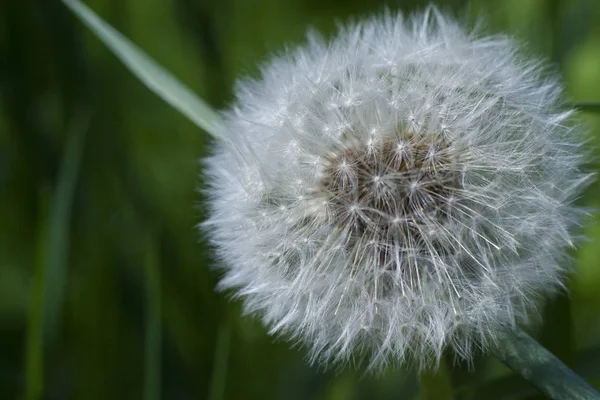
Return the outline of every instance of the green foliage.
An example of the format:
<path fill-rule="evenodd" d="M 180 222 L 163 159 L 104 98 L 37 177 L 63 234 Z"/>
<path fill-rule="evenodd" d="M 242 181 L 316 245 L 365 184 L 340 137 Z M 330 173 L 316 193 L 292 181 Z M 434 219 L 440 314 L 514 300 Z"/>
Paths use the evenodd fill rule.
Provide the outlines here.
<path fill-rule="evenodd" d="M 378 380 L 351 369 L 325 372 L 305 364 L 302 351 L 268 336 L 259 322 L 241 315 L 239 303 L 213 291 L 219 275 L 206 242 L 193 227 L 203 219 L 201 169 L 197 164 L 211 138 L 150 93 L 58 2 L 38 1 L 35 7 L 25 7 L 14 1 L 0 2 L 0 267 L 0 398 L 95 399 L 362 399 L 412 399 L 421 396 L 414 370 L 393 370 Z M 223 108 L 231 99 L 231 89 L 237 77 L 257 74 L 259 64 L 271 52 L 301 42 L 307 25 L 328 33 L 334 30 L 336 21 L 382 10 L 383 6 L 407 11 L 428 1 L 292 0 L 146 0 L 90 0 L 85 3 L 214 107 Z M 588 106 L 600 102 L 600 3 L 584 0 L 509 0 L 497 2 L 457 0 L 440 2 L 472 17 L 482 14 L 488 18 L 488 31 L 505 31 L 530 44 L 527 50 L 551 58 L 564 78 L 571 101 L 587 105 L 580 117 L 589 127 L 593 147 L 600 145 L 600 113 Z M 577 271 L 569 284 L 570 294 L 547 305 L 538 340 L 588 381 L 600 385 L 600 267 L 600 220 L 593 218 L 582 230 L 589 238 L 574 255 Z M 455 399 L 535 399 L 540 393 L 490 357 L 480 356 L 473 369 L 456 364 L 438 386 L 431 384 L 432 393 L 450 383 L 455 387 Z M 595 208 L 600 204 L 600 184 L 594 184 L 580 201 Z M 589 168 L 600 169 L 596 156 Z M 88 125 L 77 123 L 89 114 Z"/>

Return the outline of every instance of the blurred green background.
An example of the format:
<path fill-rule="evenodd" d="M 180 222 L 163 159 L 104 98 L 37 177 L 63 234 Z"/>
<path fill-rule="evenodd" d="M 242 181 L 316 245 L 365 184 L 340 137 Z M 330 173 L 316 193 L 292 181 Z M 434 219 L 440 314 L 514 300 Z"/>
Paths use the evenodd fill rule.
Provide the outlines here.
<path fill-rule="evenodd" d="M 198 160 L 211 149 L 209 137 L 147 90 L 57 0 L 0 1 L 0 399 L 376 399 L 415 399 L 421 396 L 414 370 L 395 370 L 378 379 L 351 368 L 328 372 L 306 365 L 302 350 L 268 336 L 258 321 L 241 315 L 240 304 L 213 290 L 219 276 L 211 269 L 212 253 L 195 227 L 205 215 L 197 188 L 203 184 Z M 257 73 L 257 66 L 271 53 L 302 42 L 306 28 L 312 26 L 330 35 L 338 22 L 380 11 L 385 7 L 406 11 L 425 6 L 425 1 L 299 0 L 87 0 L 87 4 L 176 75 L 217 109 L 230 104 L 236 78 Z M 596 0 L 459 0 L 436 2 L 469 20 L 484 15 L 487 33 L 505 32 L 527 42 L 526 52 L 550 59 L 564 79 L 569 97 L 575 102 L 600 102 L 600 2 Z M 569 291 L 540 310 L 544 321 L 533 331 L 538 339 L 585 378 L 600 386 L 600 218 L 591 218 L 581 230 L 589 237 L 574 254 L 577 270 L 568 284 Z M 463 364 L 450 370 L 457 399 L 537 399 L 535 391 L 490 357 L 478 356 L 473 373 Z M 591 133 L 590 147 L 600 146 L 600 115 L 599 111 L 578 114 Z M 580 201 L 590 207 L 600 207 L 600 185 L 594 184 Z M 600 169 L 599 150 L 589 168 Z"/>

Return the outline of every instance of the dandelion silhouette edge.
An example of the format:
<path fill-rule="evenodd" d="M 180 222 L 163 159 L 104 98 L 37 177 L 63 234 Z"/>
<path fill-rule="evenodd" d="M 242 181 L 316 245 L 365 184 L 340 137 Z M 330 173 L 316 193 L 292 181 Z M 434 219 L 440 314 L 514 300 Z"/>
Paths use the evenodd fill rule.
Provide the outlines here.
<path fill-rule="evenodd" d="M 230 139 L 226 145 L 217 143 L 213 155 L 203 160 L 210 218 L 201 226 L 216 249 L 223 275 L 218 287 L 243 300 L 246 313 L 259 315 L 271 332 L 306 346 L 310 361 L 327 366 L 364 358 L 374 372 L 389 364 L 415 363 L 420 369 L 438 364 L 443 351 L 449 347 L 458 358 L 470 360 L 475 348 L 487 349 L 501 331 L 525 322 L 537 300 L 561 287 L 563 276 L 570 269 L 566 248 L 573 245 L 573 232 L 584 211 L 572 203 L 591 177 L 581 169 L 584 158 L 582 129 L 570 121 L 571 111 L 564 107 L 559 81 L 544 75 L 544 62 L 523 58 L 516 43 L 504 36 L 482 36 L 465 28 L 433 7 L 408 17 L 390 12 L 344 27 L 330 42 L 311 32 L 305 45 L 275 57 L 263 65 L 260 79 L 239 81 L 234 105 L 224 113 L 221 135 Z"/>
<path fill-rule="evenodd" d="M 285 319 L 278 319 L 276 314 L 268 311 L 269 302 L 251 298 L 254 292 L 261 293 L 261 287 L 244 283 L 243 278 L 235 283 L 235 279 L 225 281 L 220 285 L 223 288 L 238 287 L 237 295 L 247 299 L 247 312 L 257 312 L 269 317 L 265 319 L 268 324 L 271 324 L 273 332 L 287 332 L 301 342 L 308 342 L 311 334 L 321 339 L 319 345 L 312 344 L 311 352 L 313 361 L 347 361 L 354 353 L 370 353 L 372 366 L 383 366 L 388 361 L 404 362 L 409 356 L 415 356 L 414 358 L 422 367 L 438 360 L 442 347 L 451 345 L 459 356 L 468 359 L 474 344 L 484 347 L 501 335 L 505 341 L 505 331 L 499 335 L 497 328 L 512 326 L 519 321 L 526 321 L 528 305 L 541 295 L 551 293 L 557 287 L 561 286 L 561 275 L 568 269 L 568 263 L 561 264 L 559 261 L 565 261 L 564 248 L 571 243 L 569 232 L 574 225 L 577 225 L 583 211 L 569 203 L 589 180 L 590 175 L 580 171 L 583 155 L 579 148 L 582 144 L 581 129 L 569 122 L 569 111 L 561 112 L 560 85 L 555 80 L 542 80 L 543 64 L 535 60 L 527 61 L 518 55 L 518 47 L 505 37 L 478 37 L 477 34 L 463 31 L 457 23 L 442 15 L 433 7 L 430 7 L 425 14 L 414 15 L 409 21 L 403 21 L 401 14 L 396 20 L 389 14 L 382 18 L 374 18 L 355 27 L 345 28 L 334 42 L 339 60 L 345 60 L 347 64 L 341 63 L 337 72 L 344 71 L 347 68 L 364 71 L 365 66 L 359 63 L 355 65 L 348 64 L 352 57 L 339 57 L 339 52 L 344 52 L 344 45 L 350 54 L 356 49 L 347 47 L 366 38 L 376 45 L 371 49 L 371 57 L 378 50 L 385 50 L 380 54 L 379 61 L 383 59 L 386 63 L 367 67 L 366 71 L 370 70 L 372 74 L 375 70 L 380 82 L 387 79 L 388 90 L 391 90 L 390 86 L 397 86 L 396 89 L 403 86 L 397 86 L 399 78 L 414 79 L 414 67 L 426 67 L 425 69 L 433 66 L 432 71 L 437 68 L 447 68 L 447 72 L 453 69 L 446 67 L 454 65 L 454 68 L 467 68 L 475 62 L 483 63 L 475 71 L 479 73 L 479 79 L 486 74 L 484 65 L 490 61 L 489 77 L 493 77 L 487 84 L 495 80 L 496 84 L 489 87 L 485 85 L 481 86 L 481 81 L 475 80 L 461 88 L 459 85 L 438 86 L 440 98 L 431 91 L 430 82 L 423 81 L 422 75 L 413 83 L 422 82 L 428 94 L 421 99 L 423 102 L 415 101 L 415 98 L 411 98 L 411 102 L 405 102 L 407 98 L 398 97 L 399 93 L 389 91 L 388 96 L 379 97 L 379 103 L 371 102 L 371 106 L 386 102 L 396 110 L 392 112 L 398 125 L 394 128 L 388 129 L 388 134 L 379 137 L 376 131 L 380 129 L 377 122 L 370 125 L 361 120 L 358 126 L 375 128 L 366 135 L 365 130 L 361 135 L 348 134 L 348 132 L 343 132 L 343 137 L 355 139 L 342 146 L 337 146 L 338 153 L 330 152 L 325 157 L 329 162 L 320 165 L 320 169 L 311 177 L 320 178 L 321 195 L 325 194 L 330 203 L 330 207 L 321 208 L 321 216 L 333 216 L 333 219 L 327 219 L 327 222 L 336 221 L 339 224 L 345 209 L 345 200 L 348 211 L 345 219 L 352 221 L 351 229 L 341 230 L 344 237 L 342 244 L 329 247 L 329 250 L 343 250 L 354 249 L 354 257 L 359 253 L 355 250 L 363 248 L 365 244 L 375 248 L 371 260 L 380 262 L 374 262 L 370 273 L 373 274 L 368 278 L 368 272 L 358 276 L 359 278 L 366 278 L 369 284 L 355 283 L 356 271 L 346 276 L 353 285 L 348 284 L 338 301 L 334 316 L 337 316 L 340 308 L 349 304 L 361 306 L 360 302 L 343 302 L 345 293 L 351 293 L 348 288 L 357 286 L 368 290 L 370 287 L 373 291 L 369 293 L 377 295 L 380 291 L 375 284 L 379 278 L 396 285 L 396 289 L 409 287 L 413 291 L 416 283 L 417 294 L 425 294 L 435 288 L 435 280 L 431 281 L 432 264 L 435 272 L 439 278 L 440 271 L 445 273 L 446 263 L 440 263 L 440 254 L 447 258 L 459 253 L 453 253 L 435 236 L 424 235 L 425 240 L 417 240 L 428 230 L 423 230 L 423 226 L 444 227 L 444 223 L 438 226 L 434 224 L 453 219 L 451 209 L 447 207 L 445 211 L 433 199 L 446 198 L 440 203 L 447 206 L 449 197 L 454 198 L 453 191 L 461 191 L 465 188 L 461 185 L 467 181 L 461 178 L 469 178 L 468 170 L 456 172 L 456 164 L 452 163 L 452 158 L 447 155 L 455 151 L 451 150 L 455 144 L 469 142 L 465 137 L 459 141 L 456 135 L 461 133 L 454 132 L 454 137 L 448 127 L 457 127 L 457 118 L 460 118 L 460 114 L 453 120 L 453 124 L 445 124 L 448 118 L 447 111 L 452 109 L 447 106 L 459 107 L 460 101 L 449 101 L 447 104 L 443 90 L 450 90 L 451 94 L 456 94 L 453 90 L 458 90 L 459 94 L 471 93 L 467 97 L 468 101 L 458 96 L 465 106 L 473 106 L 473 112 L 499 119 L 512 128 L 508 130 L 512 133 L 503 135 L 498 142 L 504 146 L 503 151 L 507 151 L 511 141 L 520 143 L 514 147 L 519 152 L 512 155 L 515 156 L 528 157 L 533 161 L 529 164 L 522 161 L 513 169 L 508 164 L 496 165 L 496 172 L 501 172 L 507 175 L 503 177 L 509 180 L 516 179 L 523 185 L 512 188 L 518 192 L 519 196 L 513 194 L 502 197 L 504 202 L 518 203 L 519 196 L 527 196 L 526 191 L 531 190 L 530 196 L 537 197 L 539 207 L 537 212 L 506 213 L 506 209 L 497 205 L 502 203 L 500 200 L 490 201 L 487 207 L 491 207 L 497 214 L 500 212 L 512 219 L 524 218 L 526 220 L 534 221 L 544 208 L 545 201 L 553 204 L 545 205 L 558 214 L 553 214 L 561 217 L 556 220 L 557 225 L 554 230 L 554 243 L 558 246 L 553 251 L 546 254 L 546 260 L 552 260 L 550 268 L 539 266 L 529 275 L 524 275 L 529 279 L 526 283 L 504 293 L 493 292 L 500 295 L 491 301 L 492 305 L 502 308 L 502 300 L 509 309 L 502 309 L 498 315 L 505 319 L 490 324 L 490 317 L 485 315 L 487 311 L 493 316 L 494 307 L 466 308 L 466 309 L 452 307 L 450 313 L 456 318 L 451 327 L 444 332 L 438 329 L 445 327 L 436 319 L 419 320 L 418 318 L 412 321 L 418 323 L 412 326 L 405 323 L 400 325 L 400 331 L 397 323 L 395 328 L 376 317 L 390 317 L 390 314 L 383 314 L 378 306 L 380 301 L 389 305 L 390 288 L 385 289 L 385 295 L 383 299 L 372 296 L 363 304 L 361 310 L 353 315 L 363 316 L 358 321 L 363 323 L 359 329 L 364 331 L 361 336 L 350 325 L 345 325 L 344 334 L 334 341 L 327 342 L 327 330 L 323 330 L 320 334 L 306 327 L 314 326 L 317 322 L 304 321 L 299 323 L 299 312 L 304 310 L 304 316 L 306 319 L 310 315 L 306 313 L 306 303 L 301 301 L 297 297 L 292 297 L 298 303 L 291 308 L 282 304 L 279 316 L 286 315 Z M 75 14 L 93 30 L 123 61 L 136 75 L 146 83 L 148 78 L 144 68 L 156 64 L 138 49 L 131 50 L 131 44 L 121 36 L 99 23 L 102 21 L 93 12 L 77 0 L 64 0 L 63 2 L 70 7 Z M 326 110 L 339 109 L 341 105 L 338 101 L 343 98 L 343 108 L 348 109 L 341 113 L 334 113 L 333 121 L 326 119 L 316 123 L 330 125 L 333 122 L 335 126 L 334 131 L 342 132 L 349 126 L 347 123 L 351 115 L 360 116 L 360 113 L 352 114 L 351 108 L 363 102 L 365 99 L 359 95 L 359 103 L 355 103 L 347 91 L 352 85 L 345 88 L 338 83 L 329 82 L 338 93 L 333 97 L 327 97 L 327 93 L 323 99 L 314 99 L 314 109 L 310 107 L 297 114 L 304 107 L 301 103 L 300 107 L 290 114 L 273 114 L 279 118 L 279 123 L 271 125 L 268 135 L 278 134 L 275 128 L 283 128 L 282 118 L 288 122 L 301 120 L 303 117 L 310 116 L 311 112 L 317 112 L 311 116 L 318 119 L 324 115 L 319 114 L 319 101 L 321 107 L 324 106 L 323 99 L 335 100 L 328 103 Z M 377 153 L 379 161 L 386 160 L 384 166 L 388 174 L 383 174 L 384 182 L 392 182 L 395 189 L 392 192 L 406 194 L 411 176 L 421 182 L 423 177 L 427 178 L 413 188 L 424 190 L 427 187 L 426 196 L 418 196 L 419 190 L 417 190 L 417 198 L 425 199 L 426 201 L 416 207 L 414 202 L 404 196 L 404 200 L 399 201 L 402 206 L 394 205 L 382 201 L 386 198 L 386 191 L 379 190 L 380 197 L 372 193 L 364 197 L 365 177 L 374 178 L 368 182 L 381 184 L 382 175 L 378 173 L 374 174 L 372 168 L 379 168 L 375 163 L 363 163 L 362 166 L 356 167 L 356 162 L 361 160 L 361 155 L 372 156 Z M 531 235 L 525 235 L 525 240 L 521 229 L 514 232 L 505 232 L 505 238 L 514 238 L 512 245 L 499 247 L 490 241 L 487 232 L 484 234 L 473 227 L 460 225 L 460 219 L 454 220 L 462 229 L 471 229 L 472 234 L 489 244 L 500 253 L 496 257 L 504 257 L 517 263 L 514 266 L 523 267 L 532 261 L 532 258 L 519 253 L 524 247 L 529 252 L 533 251 L 530 246 L 534 236 L 532 233 L 536 228 L 539 234 L 543 236 L 543 224 L 549 224 L 548 222 L 528 225 L 528 223 L 519 226 L 521 228 L 528 226 L 526 232 Z M 271 75 L 271 80 L 276 79 L 272 77 L 278 74 L 276 64 L 293 64 L 288 68 L 290 71 L 302 72 L 302 68 L 311 68 L 317 66 L 325 68 L 325 64 L 319 64 L 315 57 L 327 54 L 324 46 L 328 44 L 314 34 L 305 48 L 275 59 L 265 67 L 265 77 Z M 454 244 L 446 242 L 446 246 L 461 248 L 480 267 L 488 267 L 492 269 L 483 269 L 497 279 L 510 281 L 511 274 L 518 274 L 510 269 L 513 265 L 510 263 L 505 266 L 498 264 L 498 259 L 492 262 L 486 257 L 485 247 L 476 246 L 482 253 L 469 253 L 468 249 L 457 238 Z M 423 261 L 422 258 L 427 252 L 419 251 L 419 246 L 399 246 L 397 234 L 394 234 L 394 221 L 405 223 L 404 238 L 415 240 L 421 246 L 425 245 L 427 251 L 430 251 L 429 267 L 421 265 L 426 279 L 415 281 L 416 274 L 422 271 L 415 267 L 415 261 Z M 349 171 L 359 172 L 363 182 L 339 179 L 339 171 L 337 171 L 338 178 L 332 179 L 332 176 L 323 176 L 323 169 L 331 173 L 336 171 L 333 167 L 332 160 L 338 162 L 346 157 L 355 162 L 355 167 Z M 245 163 L 255 157 L 254 162 L 258 153 L 250 146 L 242 144 L 243 150 L 232 148 L 228 138 L 219 137 L 211 127 L 210 133 L 220 139 L 225 139 L 221 145 L 226 145 L 217 151 L 214 159 L 218 159 L 221 153 L 234 152 L 236 154 L 233 158 L 239 163 L 242 159 Z M 280 93 L 274 96 L 279 100 L 274 106 L 271 104 L 271 110 L 266 102 L 253 110 L 260 113 L 259 109 L 262 108 L 262 112 L 270 112 L 288 110 L 286 103 L 299 105 L 285 93 L 298 84 L 295 79 L 290 80 L 295 85 L 279 87 Z M 259 80 L 240 84 L 240 97 L 249 99 L 256 95 L 266 101 L 270 95 L 260 93 L 267 85 Z M 460 279 L 457 282 L 464 284 L 455 287 L 464 288 L 481 289 L 482 279 L 490 277 L 474 270 L 474 274 L 468 275 L 461 272 L 460 275 L 467 280 L 467 283 Z M 439 338 L 437 340 L 409 348 L 410 340 L 405 338 L 402 344 L 389 347 L 391 342 L 398 338 L 393 336 L 405 332 L 412 340 Z M 237 136 L 227 129 L 237 124 L 230 121 L 245 114 L 252 115 L 252 107 L 246 107 L 245 111 L 239 112 L 239 107 L 235 108 L 229 114 L 234 117 L 223 126 L 221 132 L 230 136 Z M 217 180 L 207 192 L 213 195 L 213 210 L 219 211 L 218 201 L 216 199 L 220 192 L 219 183 L 222 172 L 213 172 L 213 176 Z M 415 145 L 409 153 L 405 145 L 399 147 L 404 149 L 401 153 L 404 159 L 398 160 L 390 151 L 395 139 Z M 560 171 L 560 167 L 571 169 L 571 172 L 560 176 L 555 183 L 544 183 L 542 178 L 553 171 Z M 512 110 L 513 116 L 520 122 L 513 125 L 506 114 L 497 115 L 490 110 L 495 103 L 501 102 L 505 112 Z M 168 101 L 174 100 L 170 97 L 173 93 L 171 81 L 158 83 L 160 90 L 157 93 Z M 442 279 L 438 279 L 442 295 L 437 300 L 452 300 L 452 296 L 456 295 L 458 299 L 463 299 L 461 292 L 454 290 L 454 295 L 443 294 L 451 281 L 444 286 Z M 288 259 L 291 253 L 288 251 L 268 251 L 262 255 L 270 255 L 271 260 L 274 255 L 276 260 Z M 547 133 L 554 142 L 549 142 L 548 146 L 556 146 L 550 154 L 540 154 L 546 147 L 539 143 Z M 471 326 L 465 324 L 459 312 L 466 310 L 472 312 L 464 314 L 472 317 L 478 316 L 473 311 L 479 311 L 482 318 L 479 322 L 473 318 L 468 320 Z M 331 301 L 339 291 L 331 290 L 328 302 L 320 303 L 323 306 L 317 311 L 325 313 L 331 307 Z M 419 51 L 431 52 L 432 57 L 426 57 L 428 63 L 420 64 L 413 59 L 419 58 Z M 517 82 L 503 87 L 499 76 L 505 76 L 508 80 L 513 72 Z M 428 100 L 437 99 L 439 108 L 436 118 L 431 119 L 432 103 Z M 385 217 L 380 206 L 383 205 L 383 211 L 395 211 L 393 218 L 364 218 L 370 215 Z M 320 79 L 312 80 L 311 75 L 303 77 L 305 83 L 328 84 Z M 494 65 L 493 60 L 508 56 L 509 61 L 500 67 Z M 377 40 L 373 40 L 375 32 L 389 31 L 383 36 L 383 42 L 377 43 Z M 424 128 L 429 129 L 430 126 L 437 126 L 440 130 L 438 133 L 428 131 L 428 136 L 419 131 Z M 531 180 L 528 174 L 537 174 L 536 168 L 541 168 L 545 175 L 540 175 L 537 179 Z M 406 291 L 402 291 L 401 298 L 411 304 L 416 300 L 407 295 Z M 395 310 L 405 317 L 415 310 L 410 308 Z M 363 202 L 359 202 L 359 207 L 346 201 L 354 195 Z M 223 256 L 225 271 L 232 269 L 226 262 L 229 260 L 235 260 L 235 257 Z M 437 154 L 446 153 L 446 155 L 428 159 L 429 147 Z M 533 136 L 539 141 L 529 145 L 529 154 L 524 143 Z M 430 304 L 428 317 L 437 316 L 433 311 L 437 303 L 435 301 Z M 478 145 L 494 146 L 494 140 L 475 142 Z M 355 76 L 345 71 L 350 83 L 352 79 L 365 78 L 366 75 Z M 558 162 L 555 169 L 539 164 L 544 162 Z M 297 243 L 292 243 L 296 256 L 303 253 Z M 390 274 L 392 270 L 396 276 L 403 276 L 405 280 L 390 280 Z M 290 142 L 287 144 L 296 147 L 293 134 L 287 133 Z M 204 226 L 218 225 L 220 223 L 214 217 Z M 467 54 L 463 67 L 457 58 L 461 54 Z M 319 272 L 321 277 L 331 278 L 330 270 Z M 400 317 L 388 319 L 387 322 L 410 321 Z M 502 254 L 501 250 L 512 249 L 512 258 Z M 490 123 L 478 127 L 490 134 Z M 386 91 L 381 85 L 372 100 Z M 540 273 L 544 280 L 536 282 L 531 277 Z M 321 134 L 331 134 L 331 126 L 325 126 Z M 498 58 L 486 53 L 495 49 L 499 50 Z M 471 114 L 468 119 L 477 128 L 477 119 Z M 322 87 L 320 92 L 316 87 L 308 91 L 315 95 L 317 93 L 323 94 Z M 453 178 L 440 185 L 440 176 Z M 357 265 L 346 259 L 346 267 L 355 268 Z M 535 124 L 531 124 L 534 119 L 548 118 L 542 125 L 537 120 Z M 491 183 L 495 181 L 492 179 L 487 180 L 487 189 L 494 189 Z M 220 162 L 207 161 L 210 168 L 217 166 Z M 278 290 L 290 290 L 290 281 Z M 133 56 L 138 57 L 135 62 L 126 57 L 130 56 L 129 52 L 135 53 Z M 365 311 L 368 315 L 366 322 L 378 322 L 372 325 L 364 324 Z M 486 215 L 475 213 L 471 216 L 476 220 Z M 314 296 L 310 285 L 306 287 L 309 297 Z M 486 99 L 493 101 L 482 107 L 480 103 Z M 463 167 L 468 166 L 476 170 L 482 166 L 466 164 Z M 558 132 L 544 132 L 544 128 L 557 129 Z M 220 238 L 212 240 L 218 248 L 220 246 Z M 459 342 L 452 335 L 465 335 Z M 403 100 L 404 108 L 398 107 L 397 100 Z M 482 255 L 485 262 L 477 261 L 476 255 Z M 423 218 L 418 222 L 411 219 L 416 215 Z M 431 167 L 437 163 L 445 168 L 437 169 Z M 291 243 L 283 236 L 284 247 Z M 301 237 L 301 243 L 305 244 L 311 241 Z M 438 309 L 445 316 L 449 314 L 443 308 Z M 459 76 L 449 77 L 451 81 L 461 79 Z M 311 213 L 319 209 L 312 203 Z M 382 328 L 388 328 L 384 341 L 381 340 L 385 331 Z M 538 182 L 543 189 L 541 192 L 537 186 L 532 183 Z M 394 243 L 392 251 L 385 243 Z M 504 183 L 496 182 L 498 191 Z M 295 201 L 306 200 L 302 194 Z M 269 204 L 271 196 L 262 197 Z M 363 189 L 362 191 L 354 192 L 348 188 Z M 494 190 L 482 191 L 482 193 L 493 194 Z M 437 324 L 438 330 L 432 325 L 428 328 L 427 323 Z M 347 323 L 356 325 L 356 320 L 349 320 Z M 334 68 L 325 75 L 331 77 L 331 73 L 335 72 Z M 372 138 L 378 139 L 370 145 L 367 145 Z M 340 229 L 334 231 L 339 240 Z M 469 79 L 465 70 L 462 79 Z M 549 248 L 550 240 L 546 239 L 546 249 Z M 392 255 L 394 258 L 395 265 L 390 265 Z M 401 52 L 409 50 L 403 59 Z M 392 242 L 380 242 L 384 237 Z M 428 240 L 436 246 L 426 246 Z M 504 224 L 498 224 L 493 226 L 500 229 Z M 243 92 L 257 90 L 251 95 Z M 485 151 L 477 153 L 479 156 L 485 156 Z M 283 263 L 285 267 L 289 267 L 289 260 Z M 375 335 L 366 335 L 365 332 L 372 331 Z M 280 142 L 274 147 L 282 149 Z M 528 199 L 531 203 L 530 206 L 535 205 L 535 201 Z M 416 120 L 419 115 L 426 120 Z M 473 57 L 473 53 L 478 53 L 479 58 Z M 408 268 L 401 268 L 403 261 Z M 336 282 L 343 282 L 343 275 Z M 450 139 L 444 135 L 450 131 Z M 373 227 L 373 221 L 381 225 Z M 363 290 L 363 302 L 367 293 Z M 485 166 L 492 167 L 493 163 L 487 163 Z M 449 188 L 444 185 L 453 181 Z M 376 115 L 381 109 L 375 107 Z M 267 164 L 258 169 L 269 168 Z M 566 135 L 570 135 L 567 140 L 562 140 Z M 540 98 L 532 99 L 536 93 Z M 522 111 L 528 115 L 523 119 Z M 332 341 L 336 335 L 328 336 Z M 360 145 L 360 138 L 366 141 Z M 235 194 L 230 200 L 237 200 Z M 407 211 L 413 211 L 416 214 L 411 215 Z M 359 259 L 365 265 L 365 258 Z M 462 180 L 457 184 L 457 176 Z M 470 149 L 477 152 L 476 146 Z M 189 117 L 187 111 L 181 111 Z M 514 161 L 509 157 L 505 161 Z M 329 212 L 323 215 L 323 209 Z M 283 273 L 289 279 L 288 272 Z M 394 44 L 397 39 L 404 39 Z M 419 50 L 418 45 L 425 45 Z M 243 167 L 243 162 L 236 167 Z M 309 194 L 314 195 L 314 191 L 309 191 Z M 562 192 L 558 197 L 556 191 Z M 478 296 L 468 297 L 472 300 Z M 184 97 L 178 100 L 187 101 Z M 299 267 L 307 264 L 296 264 Z M 495 281 L 488 282 L 493 286 Z M 281 89 L 285 96 L 281 97 Z M 318 135 L 310 140 L 318 139 Z M 471 189 L 478 187 L 475 185 L 470 187 Z M 336 333 L 334 329 L 328 333 Z M 440 57 L 436 60 L 435 53 Z M 475 100 L 480 99 L 476 106 Z M 294 201 L 287 200 L 291 205 Z M 512 100 L 506 105 L 506 100 Z M 536 129 L 526 129 L 528 126 Z M 326 258 L 330 261 L 336 258 Z M 463 266 L 458 266 L 459 272 Z M 502 272 L 508 276 L 502 277 Z M 355 215 L 348 219 L 353 212 Z M 416 107 L 416 111 L 409 106 Z M 522 182 L 529 182 L 529 186 Z M 414 266 L 410 266 L 411 259 Z M 317 304 L 314 300 L 310 304 Z M 313 318 L 319 314 L 312 314 Z M 367 207 L 364 207 L 365 198 Z M 227 250 L 224 246 L 221 251 Z M 269 269 L 276 265 L 271 264 Z M 370 76 L 372 84 L 373 75 Z M 183 110 L 178 105 L 176 108 Z M 492 218 L 487 222 L 492 223 Z M 282 232 L 287 232 L 287 227 Z M 366 236 L 361 240 L 361 235 Z M 482 294 L 481 299 L 486 299 Z M 244 177 L 244 183 L 248 183 Z M 484 196 L 484 199 L 492 200 Z M 403 72 L 398 74 L 399 69 Z M 543 101 L 550 100 L 544 104 Z M 319 131 L 312 132 L 313 135 Z M 422 297 L 419 300 L 426 300 Z M 446 59 L 447 56 L 454 55 Z M 245 134 L 245 130 L 240 131 Z"/>

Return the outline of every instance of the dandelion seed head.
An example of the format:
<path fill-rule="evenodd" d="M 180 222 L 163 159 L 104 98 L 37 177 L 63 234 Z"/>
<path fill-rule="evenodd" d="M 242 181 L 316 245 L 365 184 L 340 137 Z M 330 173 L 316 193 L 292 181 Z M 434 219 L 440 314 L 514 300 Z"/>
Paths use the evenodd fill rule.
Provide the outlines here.
<path fill-rule="evenodd" d="M 389 13 L 345 27 L 329 42 L 312 32 L 304 46 L 271 59 L 263 66 L 261 79 L 239 82 L 236 103 L 225 115 L 223 129 L 231 144 L 217 144 L 213 155 L 205 160 L 210 216 L 203 226 L 218 253 L 224 274 L 219 286 L 243 299 L 247 313 L 259 315 L 272 332 L 305 345 L 311 361 L 331 365 L 363 358 L 374 371 L 390 364 L 416 363 L 420 368 L 437 364 L 444 349 L 450 349 L 460 358 L 470 360 L 476 347 L 485 349 L 499 330 L 526 322 L 537 299 L 558 289 L 569 264 L 565 249 L 573 244 L 573 230 L 584 212 L 572 203 L 591 177 L 580 170 L 583 160 L 581 129 L 571 121 L 562 106 L 560 83 L 542 75 L 543 62 L 524 60 L 514 42 L 505 37 L 485 37 L 468 31 L 433 7 L 410 17 Z"/>

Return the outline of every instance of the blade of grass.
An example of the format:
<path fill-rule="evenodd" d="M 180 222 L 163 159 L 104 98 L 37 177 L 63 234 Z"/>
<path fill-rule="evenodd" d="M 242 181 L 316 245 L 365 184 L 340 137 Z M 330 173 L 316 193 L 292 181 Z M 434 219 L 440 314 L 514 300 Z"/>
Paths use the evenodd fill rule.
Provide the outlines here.
<path fill-rule="evenodd" d="M 48 231 L 46 239 L 47 247 L 47 263 L 44 272 L 44 279 L 46 283 L 46 289 L 44 299 L 44 337 L 46 342 L 54 339 L 64 303 L 67 278 L 67 260 L 69 249 L 69 227 L 71 216 L 73 200 L 83 153 L 84 145 L 89 123 L 89 115 L 85 114 L 77 117 L 73 122 L 73 127 L 67 141 L 58 181 L 57 190 L 53 200 Z"/>
<path fill-rule="evenodd" d="M 44 235 L 39 235 L 38 243 L 36 247 L 36 251 L 37 255 L 34 267 L 32 293 L 29 313 L 26 344 L 25 367 L 26 386 L 24 400 L 36 400 L 41 399 L 44 384 L 43 379 L 44 372 L 43 365 L 43 319 L 44 293 L 45 289 L 44 280 L 44 264 L 42 255 L 44 247 Z"/>
<path fill-rule="evenodd" d="M 161 326 L 161 278 L 159 260 L 155 250 L 159 247 L 155 240 L 151 240 L 148 245 L 146 253 L 145 267 L 146 283 L 146 324 L 145 353 L 144 400 L 159 400 L 161 391 L 161 341 L 162 337 Z"/>
<path fill-rule="evenodd" d="M 69 7 L 78 18 L 113 52 L 126 67 L 152 91 L 198 126 L 218 140 L 227 140 L 221 134 L 217 127 L 220 117 L 208 104 L 198 97 L 186 86 L 165 69 L 153 60 L 132 42 L 109 25 L 84 4 L 77 0 L 63 0 L 64 4 Z"/>
<path fill-rule="evenodd" d="M 69 232 L 72 204 L 82 157 L 89 119 L 87 115 L 76 119 L 67 140 L 57 182 L 56 190 L 50 204 L 48 214 L 39 230 L 36 261 L 33 280 L 33 291 L 29 314 L 26 348 L 26 379 L 25 400 L 36 400 L 42 397 L 44 382 L 44 344 L 50 342 L 54 337 L 58 328 L 65 296 L 67 277 L 67 259 L 69 251 Z"/>
<path fill-rule="evenodd" d="M 217 335 L 211 382 L 208 400 L 222 400 L 224 395 L 227 372 L 231 331 L 230 325 L 225 317 L 220 326 Z"/>
<path fill-rule="evenodd" d="M 557 358 L 532 338 L 521 330 L 505 331 L 499 339 L 498 344 L 493 351 L 494 355 L 507 366 L 528 381 L 551 399 L 562 400 L 585 400 L 600 399 L 600 394 L 584 380 L 567 367 Z"/>

